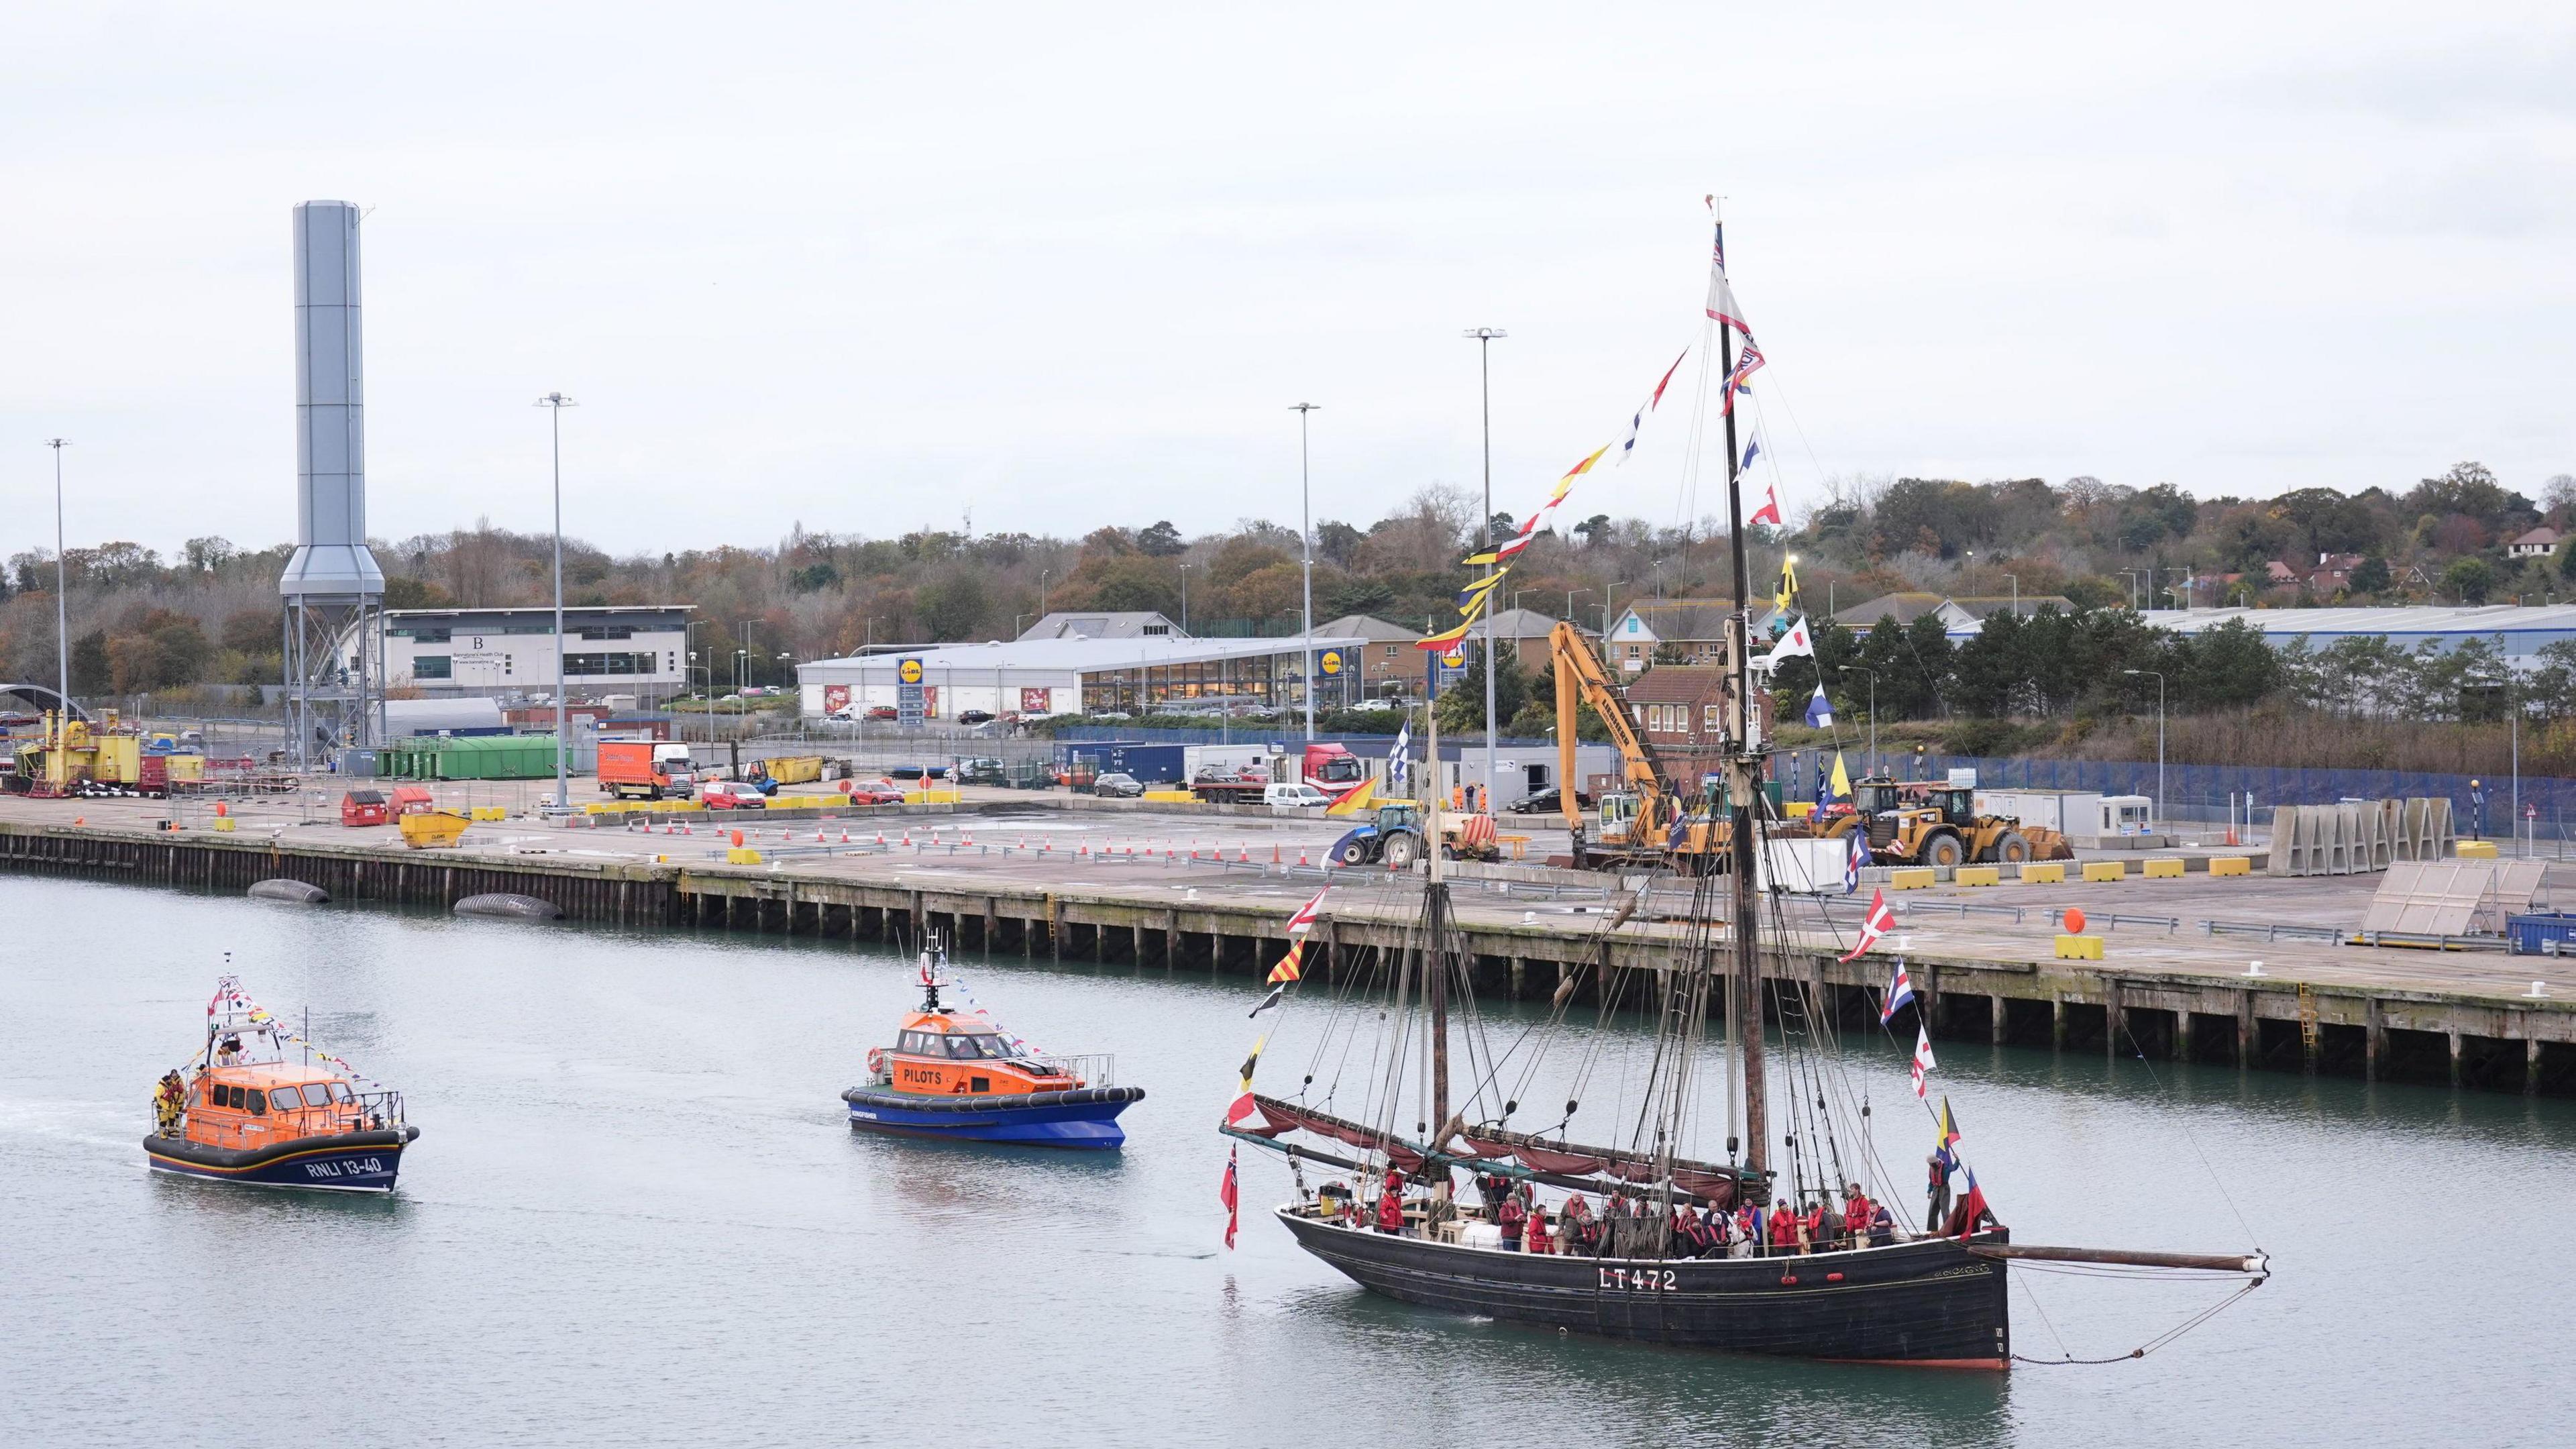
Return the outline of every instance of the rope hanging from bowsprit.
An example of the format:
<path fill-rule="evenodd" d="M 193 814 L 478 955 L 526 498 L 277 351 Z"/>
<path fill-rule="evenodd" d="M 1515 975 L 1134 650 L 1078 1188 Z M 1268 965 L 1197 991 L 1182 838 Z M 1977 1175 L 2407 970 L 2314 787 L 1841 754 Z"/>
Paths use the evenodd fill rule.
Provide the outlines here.
<path fill-rule="evenodd" d="M 2124 1354 L 2094 1358 L 2077 1358 L 2070 1355 L 2056 1359 L 2037 1358 L 2017 1353 L 2010 1355 L 2013 1362 L 2042 1366 L 2097 1366 L 2141 1359 L 2176 1340 L 2184 1334 L 2205 1323 L 2261 1286 L 2267 1279 L 2258 1277 L 2244 1284 L 2239 1290 L 2144 1344 Z"/>

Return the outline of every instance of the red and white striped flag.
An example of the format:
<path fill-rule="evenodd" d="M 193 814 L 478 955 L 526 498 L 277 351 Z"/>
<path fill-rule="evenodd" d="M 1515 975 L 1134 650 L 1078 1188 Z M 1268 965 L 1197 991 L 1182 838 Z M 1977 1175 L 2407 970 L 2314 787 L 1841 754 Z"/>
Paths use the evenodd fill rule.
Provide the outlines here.
<path fill-rule="evenodd" d="M 1923 1099 L 1927 1094 L 1926 1074 L 1936 1066 L 1928 1034 L 1918 1021 L 1918 1041 L 1912 1062 L 1911 1077 L 1914 1094 Z"/>
<path fill-rule="evenodd" d="M 1784 526 L 1783 517 L 1776 491 L 1776 484 L 1765 484 L 1765 502 L 1750 515 L 1749 522 L 1756 524 L 1766 523 L 1776 527 Z"/>
<path fill-rule="evenodd" d="M 1893 913 L 1885 898 L 1883 889 L 1874 889 L 1872 901 L 1860 927 L 1857 941 L 1853 949 L 1840 959 L 1846 962 L 1853 960 L 1870 950 L 1893 926 Z"/>
<path fill-rule="evenodd" d="M 1291 918 L 1286 929 L 1291 936 L 1300 936 L 1308 933 L 1317 922 L 1321 905 L 1331 887 L 1327 886 L 1301 907 Z"/>

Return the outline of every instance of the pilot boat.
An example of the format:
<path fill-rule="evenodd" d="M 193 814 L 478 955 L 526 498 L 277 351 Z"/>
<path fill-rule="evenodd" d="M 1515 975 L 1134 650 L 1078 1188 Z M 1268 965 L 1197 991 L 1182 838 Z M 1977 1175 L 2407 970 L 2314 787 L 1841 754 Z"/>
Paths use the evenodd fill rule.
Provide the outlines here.
<path fill-rule="evenodd" d="M 165 1075 L 155 1099 L 156 1129 L 144 1140 L 149 1166 L 158 1171 L 255 1185 L 360 1192 L 388 1192 L 394 1187 L 402 1153 L 420 1131 L 405 1122 L 401 1094 L 363 1077 L 345 1060 L 321 1049 L 242 993 L 237 977 L 224 976 L 208 1006 L 203 1050 L 186 1065 Z"/>
<path fill-rule="evenodd" d="M 914 1136 L 1078 1149 L 1119 1149 L 1126 1137 L 1116 1120 L 1128 1105 L 1144 1097 L 1142 1088 L 1108 1085 L 1115 1063 L 1110 1055 L 1047 1056 L 1003 1028 L 977 1004 L 963 982 L 950 975 L 944 950 L 934 941 L 921 952 L 918 976 L 925 995 L 918 1009 L 904 1017 L 894 1045 L 867 1052 L 868 1081 L 843 1092 L 853 1128 Z M 943 985 L 964 1005 L 943 1003 Z"/>

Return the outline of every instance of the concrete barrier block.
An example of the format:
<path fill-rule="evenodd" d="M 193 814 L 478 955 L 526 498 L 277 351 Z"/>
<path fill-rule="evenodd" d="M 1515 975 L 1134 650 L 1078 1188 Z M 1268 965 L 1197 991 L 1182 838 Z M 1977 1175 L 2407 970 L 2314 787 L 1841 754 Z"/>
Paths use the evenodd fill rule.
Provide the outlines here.
<path fill-rule="evenodd" d="M 1926 889 L 1934 885 L 1936 877 L 1934 868 L 1929 867 L 1894 868 L 1890 873 L 1888 888 L 1892 890 Z"/>
<path fill-rule="evenodd" d="M 2064 884 L 2066 879 L 2064 862 L 2032 862 L 2021 865 L 2018 880 L 2024 884 Z"/>
<path fill-rule="evenodd" d="M 727 863 L 735 865 L 756 865 L 762 862 L 761 853 L 755 849 L 744 847 L 730 847 L 727 851 Z"/>
<path fill-rule="evenodd" d="M 2478 840 L 2457 841 L 2455 848 L 2455 859 L 2496 859 L 2500 855 L 2495 842 Z"/>
<path fill-rule="evenodd" d="M 2180 879 L 2185 873 L 2185 861 L 2179 858 L 2152 858 L 2143 862 L 2145 877 L 2149 879 Z"/>
<path fill-rule="evenodd" d="M 2082 863 L 2082 880 L 2086 882 L 2114 882 L 2124 879 L 2126 872 L 2125 863 L 2116 861 L 2096 861 Z"/>
<path fill-rule="evenodd" d="M 2209 864 L 2209 874 L 2215 877 L 2250 875 L 2250 857 L 2213 857 Z"/>
<path fill-rule="evenodd" d="M 1999 885 L 2001 880 L 2001 868 L 1993 865 L 1978 866 L 1961 866 L 1954 869 L 1953 883 L 1960 886 L 1977 887 Z"/>
<path fill-rule="evenodd" d="M 2103 960 L 2103 938 L 2097 935 L 2078 935 L 2060 934 L 2055 937 L 2055 958 L 2066 960 Z"/>

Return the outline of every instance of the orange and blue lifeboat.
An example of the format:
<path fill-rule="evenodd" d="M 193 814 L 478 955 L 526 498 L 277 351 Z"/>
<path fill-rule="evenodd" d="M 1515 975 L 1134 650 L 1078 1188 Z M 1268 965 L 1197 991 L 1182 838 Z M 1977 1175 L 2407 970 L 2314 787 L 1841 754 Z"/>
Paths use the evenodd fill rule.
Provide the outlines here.
<path fill-rule="evenodd" d="M 362 1192 L 391 1192 L 404 1150 L 420 1133 L 404 1121 L 401 1094 L 360 1078 L 338 1059 L 318 1050 L 240 994 L 237 983 L 226 977 L 209 1012 L 206 1048 L 200 1058 L 165 1076 L 156 1097 L 156 1129 L 144 1141 L 149 1166 L 157 1171 L 252 1185 Z"/>
<path fill-rule="evenodd" d="M 923 1006 L 903 1019 L 894 1045 L 869 1050 L 867 1083 L 842 1092 L 854 1128 L 905 1135 L 1063 1148 L 1115 1150 L 1126 1140 L 1116 1118 L 1145 1094 L 1141 1088 L 1094 1084 L 1086 1075 L 1104 1078 L 1113 1070 L 1105 1056 L 1061 1060 L 1039 1056 L 1016 1042 L 981 1011 L 942 1007 L 936 985 L 929 985 Z"/>

